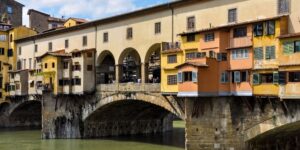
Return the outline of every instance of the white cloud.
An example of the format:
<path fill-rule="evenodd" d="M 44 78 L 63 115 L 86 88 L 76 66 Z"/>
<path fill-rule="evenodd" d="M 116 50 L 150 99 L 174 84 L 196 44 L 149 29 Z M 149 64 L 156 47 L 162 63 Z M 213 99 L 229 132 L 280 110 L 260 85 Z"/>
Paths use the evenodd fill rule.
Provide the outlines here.
<path fill-rule="evenodd" d="M 121 13 L 123 12 L 135 10 L 137 8 L 134 3 L 134 0 L 17 0 L 21 3 L 25 5 L 25 7 L 23 10 L 23 20 L 24 24 L 28 26 L 29 22 L 27 13 L 29 9 L 34 9 L 42 11 L 51 15 L 55 15 L 55 17 L 59 17 L 63 16 L 68 17 L 81 17 L 87 19 L 97 19 Z"/>

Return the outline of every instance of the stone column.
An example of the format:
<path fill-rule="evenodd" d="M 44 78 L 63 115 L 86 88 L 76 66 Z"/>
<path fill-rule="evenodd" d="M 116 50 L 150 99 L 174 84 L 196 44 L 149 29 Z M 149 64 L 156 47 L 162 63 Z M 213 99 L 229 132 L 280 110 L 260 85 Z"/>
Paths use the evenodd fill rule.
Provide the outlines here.
<path fill-rule="evenodd" d="M 144 85 L 145 81 L 145 63 L 141 63 L 141 83 L 143 83 Z"/>
<path fill-rule="evenodd" d="M 115 68 L 115 78 L 116 82 L 114 83 L 118 84 L 120 81 L 119 82 L 120 79 L 120 74 L 121 76 L 120 71 L 119 65 L 116 65 Z"/>

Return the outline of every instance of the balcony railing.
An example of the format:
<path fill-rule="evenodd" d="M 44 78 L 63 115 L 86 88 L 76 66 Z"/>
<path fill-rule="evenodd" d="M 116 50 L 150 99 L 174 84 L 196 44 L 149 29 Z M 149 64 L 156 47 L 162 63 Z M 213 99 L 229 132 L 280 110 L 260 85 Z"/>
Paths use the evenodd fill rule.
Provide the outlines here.
<path fill-rule="evenodd" d="M 241 37 L 231 38 L 230 41 L 230 48 L 234 48 L 243 47 L 252 46 L 253 43 L 252 38 L 251 36 L 247 36 L 245 37 Z"/>
<path fill-rule="evenodd" d="M 172 51 L 176 50 L 180 50 L 181 44 L 180 42 L 174 42 L 176 43 L 168 42 L 163 42 L 162 45 L 162 51 L 169 51 L 174 50 Z"/>
<path fill-rule="evenodd" d="M 97 85 L 97 91 L 100 92 L 160 92 L 160 84 L 151 84 L 133 83 L 121 83 L 117 84 L 117 83 L 115 84 L 101 84 Z"/>

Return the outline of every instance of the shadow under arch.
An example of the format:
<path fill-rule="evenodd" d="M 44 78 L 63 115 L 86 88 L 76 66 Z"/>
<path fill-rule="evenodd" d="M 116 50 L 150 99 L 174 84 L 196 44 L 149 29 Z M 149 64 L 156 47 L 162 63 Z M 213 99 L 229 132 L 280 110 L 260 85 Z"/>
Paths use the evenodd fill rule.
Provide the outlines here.
<path fill-rule="evenodd" d="M 113 55 L 109 50 L 104 50 L 106 51 L 101 52 L 97 59 L 97 64 L 96 74 L 97 84 L 109 84 L 113 83 L 116 79 L 115 66 L 115 59 Z"/>
<path fill-rule="evenodd" d="M 2 113 L 3 114 L 7 112 L 9 108 L 10 104 L 11 103 L 5 102 L 4 102 L 0 104 L 0 117 Z"/>
<path fill-rule="evenodd" d="M 14 127 L 41 127 L 42 117 L 42 106 L 40 101 L 26 101 L 16 107 L 12 110 L 11 111 L 9 115 L 10 124 Z"/>
<path fill-rule="evenodd" d="M 140 55 L 136 49 L 130 47 L 123 50 L 123 51 L 120 55 L 118 62 L 119 72 L 119 82 L 121 83 L 136 82 L 140 82 L 141 80 L 141 59 Z"/>
<path fill-rule="evenodd" d="M 161 43 L 155 43 L 149 48 L 147 52 L 144 60 L 145 66 L 145 83 L 160 83 L 161 79 Z"/>

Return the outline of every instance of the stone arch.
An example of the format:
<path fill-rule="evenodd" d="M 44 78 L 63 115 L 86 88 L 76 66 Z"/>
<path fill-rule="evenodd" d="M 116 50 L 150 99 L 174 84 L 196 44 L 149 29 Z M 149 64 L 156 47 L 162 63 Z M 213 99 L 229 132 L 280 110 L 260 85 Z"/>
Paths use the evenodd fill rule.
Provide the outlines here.
<path fill-rule="evenodd" d="M 36 100 L 31 100 L 33 101 L 26 101 L 19 104 L 12 108 L 9 112 L 9 119 L 11 126 L 18 127 L 40 127 L 41 125 L 42 107 L 41 102 Z"/>
<path fill-rule="evenodd" d="M 115 65 L 115 58 L 111 52 L 107 50 L 101 52 L 99 56 L 98 55 L 97 64 L 97 84 L 109 84 L 116 80 Z"/>
<path fill-rule="evenodd" d="M 152 95 L 136 93 L 135 94 L 123 93 L 109 96 L 98 101 L 96 105 L 89 107 L 89 111 L 85 111 L 83 116 L 84 128 L 84 138 L 93 138 L 107 136 L 113 136 L 133 134 L 142 134 L 155 133 L 167 131 L 172 130 L 172 122 L 175 114 L 178 118 L 183 118 L 176 108 L 166 99 L 157 95 Z"/>
<path fill-rule="evenodd" d="M 136 49 L 132 48 L 126 48 L 121 54 L 118 61 L 119 71 L 119 82 L 124 83 L 133 82 L 137 82 L 141 81 L 141 59 L 140 55 Z"/>
<path fill-rule="evenodd" d="M 147 52 L 144 60 L 145 70 L 145 83 L 160 83 L 161 79 L 161 60 L 160 56 L 161 50 L 161 44 L 159 43 L 155 43 L 149 48 Z"/>
<path fill-rule="evenodd" d="M 6 102 L 4 102 L 0 104 L 0 114 L 2 114 L 8 111 L 9 109 L 10 103 Z"/>

